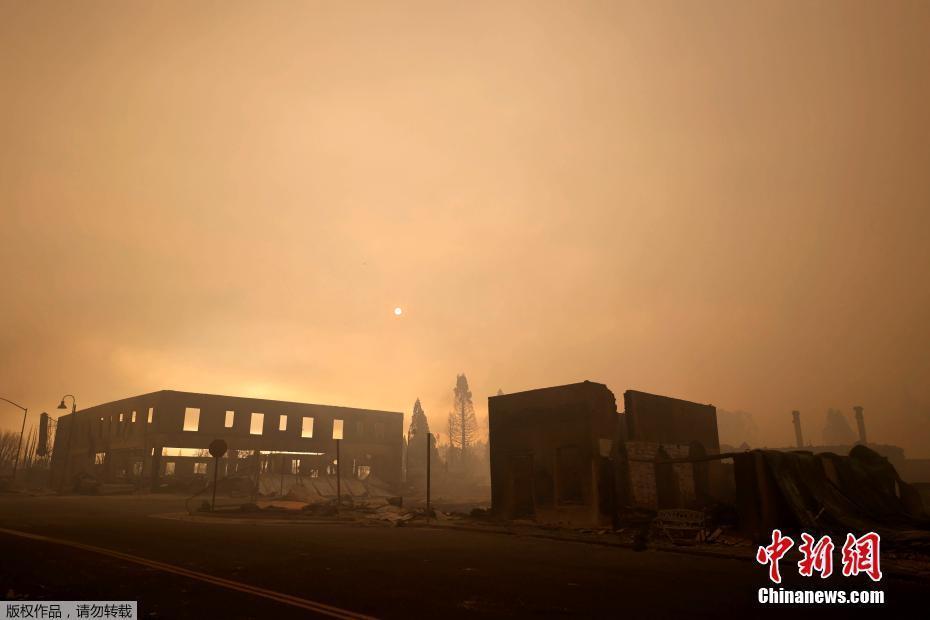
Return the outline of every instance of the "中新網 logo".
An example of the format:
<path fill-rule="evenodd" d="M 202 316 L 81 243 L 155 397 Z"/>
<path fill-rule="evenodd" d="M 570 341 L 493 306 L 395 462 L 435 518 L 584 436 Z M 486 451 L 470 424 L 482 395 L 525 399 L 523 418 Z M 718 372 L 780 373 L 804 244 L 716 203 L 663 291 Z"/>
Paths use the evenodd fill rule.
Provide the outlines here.
<path fill-rule="evenodd" d="M 851 533 L 847 533 L 846 540 L 841 550 L 842 574 L 846 576 L 853 576 L 864 573 L 877 583 L 882 577 L 880 562 L 880 536 L 874 532 L 870 532 L 858 538 Z M 823 578 L 829 577 L 833 572 L 833 551 L 835 546 L 830 536 L 826 535 L 817 540 L 809 534 L 803 532 L 798 550 L 803 556 L 798 562 L 799 575 L 812 576 L 816 571 Z M 782 580 L 779 562 L 795 544 L 793 539 L 777 529 L 772 531 L 772 539 L 769 545 L 759 547 L 755 558 L 759 564 L 768 565 L 770 581 L 780 584 Z"/>

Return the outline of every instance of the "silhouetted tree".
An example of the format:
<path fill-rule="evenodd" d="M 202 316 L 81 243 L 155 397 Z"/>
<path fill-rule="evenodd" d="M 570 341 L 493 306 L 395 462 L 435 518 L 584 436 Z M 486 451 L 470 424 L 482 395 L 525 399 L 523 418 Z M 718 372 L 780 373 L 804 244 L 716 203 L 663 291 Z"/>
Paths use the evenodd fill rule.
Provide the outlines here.
<path fill-rule="evenodd" d="M 426 438 L 430 431 L 428 420 L 418 397 L 413 408 L 413 412 L 406 439 L 406 469 L 408 482 L 419 483 L 421 479 L 425 477 L 426 461 L 425 451 L 426 447 Z M 436 445 L 437 441 L 433 441 L 430 449 L 432 466 L 439 466 L 439 455 Z"/>
<path fill-rule="evenodd" d="M 408 430 L 408 441 L 409 443 L 414 436 L 422 436 L 430 432 L 428 420 L 423 409 L 419 398 L 418 397 L 414 404 L 412 418 Z"/>
<path fill-rule="evenodd" d="M 450 444 L 452 448 L 452 453 L 457 455 L 463 465 L 467 458 L 469 450 L 475 443 L 478 433 L 478 426 L 471 394 L 465 374 L 457 375 L 456 385 L 454 389 L 454 397 L 453 408 L 449 415 L 449 426 Z"/>
<path fill-rule="evenodd" d="M 19 433 L 11 431 L 3 431 L 0 435 L 0 470 L 12 469 L 14 460 L 16 459 L 17 452 L 17 448 L 19 441 Z"/>
<path fill-rule="evenodd" d="M 27 437 L 24 450 L 21 457 L 23 466 L 23 469 L 27 469 L 31 467 L 33 462 L 33 455 L 35 451 L 37 438 L 35 427 L 31 426 Z"/>

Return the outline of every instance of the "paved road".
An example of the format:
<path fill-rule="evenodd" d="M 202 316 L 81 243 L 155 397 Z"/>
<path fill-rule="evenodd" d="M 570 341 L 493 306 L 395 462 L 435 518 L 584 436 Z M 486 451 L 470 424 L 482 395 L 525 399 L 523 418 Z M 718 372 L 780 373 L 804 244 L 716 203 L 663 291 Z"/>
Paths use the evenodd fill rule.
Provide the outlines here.
<path fill-rule="evenodd" d="M 183 499 L 165 496 L 79 497 L 6 497 L 0 498 L 0 527 L 89 544 L 377 617 L 417 618 L 558 616 L 563 617 L 726 617 L 743 610 L 758 615 L 763 611 L 755 601 L 758 587 L 766 585 L 764 568 L 746 562 L 655 551 L 638 551 L 528 537 L 427 528 L 400 528 L 343 524 L 279 525 L 209 524 L 154 518 L 150 515 L 183 511 Z M 182 576 L 81 550 L 0 533 L 0 591 L 9 597 L 75 600 L 138 600 L 142 618 L 272 618 L 315 617 L 310 611 Z M 879 615 L 927 606 L 928 583 L 882 581 L 888 602 Z M 864 579 L 829 580 L 846 591 L 871 586 Z M 850 607 L 818 609 L 820 616 L 849 616 Z M 820 582 L 794 580 L 790 575 L 786 583 L 821 587 Z M 813 615 L 814 609 L 793 608 L 790 615 Z"/>

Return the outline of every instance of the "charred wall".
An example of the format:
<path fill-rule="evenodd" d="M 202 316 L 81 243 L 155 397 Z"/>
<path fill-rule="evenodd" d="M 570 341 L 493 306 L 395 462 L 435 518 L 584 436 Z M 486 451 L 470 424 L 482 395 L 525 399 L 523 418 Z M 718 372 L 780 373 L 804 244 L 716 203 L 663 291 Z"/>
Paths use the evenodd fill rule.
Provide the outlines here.
<path fill-rule="evenodd" d="M 530 518 L 541 522 L 586 524 L 610 522 L 613 512 L 613 479 L 608 457 L 617 433 L 617 414 L 615 396 L 605 385 L 591 382 L 574 384 L 504 395 L 489 398 L 489 418 L 493 512 L 504 518 Z"/>
<path fill-rule="evenodd" d="M 665 444 L 690 444 L 694 442 L 700 443 L 708 454 L 718 454 L 720 449 L 715 407 L 674 398 L 632 390 L 627 390 L 624 395 L 625 416 L 628 436 L 630 440 L 649 441 Z"/>
<path fill-rule="evenodd" d="M 371 469 L 371 474 L 390 484 L 400 484 L 402 468 L 403 413 L 173 391 L 160 391 L 103 404 L 60 417 L 52 460 L 53 485 L 62 483 L 62 475 L 72 480 L 80 471 L 104 479 L 151 480 L 168 475 L 167 462 L 175 462 L 170 475 L 181 476 L 194 471 L 199 458 L 162 456 L 163 449 L 205 450 L 214 439 L 225 439 L 231 452 L 278 451 L 311 452 L 332 457 L 334 450 L 333 429 L 335 420 L 342 420 L 343 432 L 341 455 L 343 462 L 362 464 Z M 197 430 L 184 430 L 187 409 L 198 410 Z M 303 436 L 302 421 L 304 417 L 313 419 L 312 437 Z M 260 432 L 252 432 L 252 413 L 262 413 Z M 227 412 L 232 412 L 231 426 L 227 426 Z M 282 429 L 281 416 L 286 419 Z"/>

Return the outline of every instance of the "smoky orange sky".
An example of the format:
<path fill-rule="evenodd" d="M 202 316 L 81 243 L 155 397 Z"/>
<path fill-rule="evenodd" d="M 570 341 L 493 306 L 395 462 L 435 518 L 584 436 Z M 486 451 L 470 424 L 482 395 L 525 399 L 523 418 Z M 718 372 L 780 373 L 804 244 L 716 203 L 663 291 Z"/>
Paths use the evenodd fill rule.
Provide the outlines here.
<path fill-rule="evenodd" d="M 752 413 L 768 446 L 793 444 L 790 410 L 801 409 L 807 437 L 818 443 L 827 407 L 864 406 L 870 441 L 902 445 L 910 456 L 930 457 L 930 3 L 922 1 L 410 2 L 55 2 L 0 1 L 0 243 L 3 295 L 0 301 L 0 395 L 52 414 L 62 393 L 75 393 L 79 408 L 157 389 L 176 389 L 406 411 L 419 395 L 435 430 L 444 432 L 457 372 L 468 374 L 480 420 L 486 416 L 488 395 L 591 379 L 621 392 L 636 388 Z M 0 402 L 2 426 L 18 430 L 19 412 Z"/>

